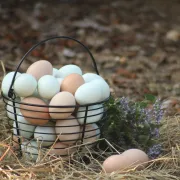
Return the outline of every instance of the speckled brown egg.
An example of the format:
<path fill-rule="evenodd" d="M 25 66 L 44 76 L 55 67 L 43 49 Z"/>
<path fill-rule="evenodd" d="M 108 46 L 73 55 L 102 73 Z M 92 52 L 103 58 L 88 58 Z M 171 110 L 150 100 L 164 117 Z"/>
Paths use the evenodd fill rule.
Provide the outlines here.
<path fill-rule="evenodd" d="M 74 74 L 71 74 L 65 77 L 62 82 L 61 87 L 61 91 L 66 91 L 72 93 L 74 95 L 76 91 L 81 85 L 85 83 L 85 82 L 82 76 L 78 74 L 72 73 Z"/>
<path fill-rule="evenodd" d="M 65 91 L 61 92 L 60 92 L 55 95 L 51 100 L 49 106 L 75 106 L 76 103 L 75 100 L 74 96 L 70 93 Z M 49 111 L 51 118 L 56 119 L 64 119 L 69 117 L 73 112 L 75 108 L 76 107 L 49 107 Z"/>
<path fill-rule="evenodd" d="M 47 75 L 52 75 L 53 73 L 53 68 L 51 63 L 46 60 L 40 60 L 36 62 L 29 66 L 29 67 L 26 72 L 28 74 L 30 74 L 36 78 L 36 80 L 39 80 L 42 76 Z"/>
<path fill-rule="evenodd" d="M 47 106 L 47 104 L 42 100 L 38 98 L 34 97 L 27 97 L 22 100 L 22 103 L 26 103 L 31 105 L 20 104 L 20 110 L 22 114 L 26 119 L 29 122 L 34 125 L 42 125 L 46 124 L 49 120 L 50 116 L 49 115 L 48 107 L 39 107 L 42 106 Z M 35 106 L 30 106 L 32 105 L 37 105 Z"/>

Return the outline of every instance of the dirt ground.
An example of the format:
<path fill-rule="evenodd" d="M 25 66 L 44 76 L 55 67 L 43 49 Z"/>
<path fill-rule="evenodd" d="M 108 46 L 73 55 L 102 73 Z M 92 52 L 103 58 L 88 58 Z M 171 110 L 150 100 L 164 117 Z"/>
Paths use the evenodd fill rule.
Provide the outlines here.
<path fill-rule="evenodd" d="M 133 99 L 142 99 L 145 93 L 151 93 L 163 99 L 176 99 L 176 104 L 179 104 L 180 94 L 180 53 L 179 49 L 180 45 L 180 0 L 150 0 L 107 0 L 103 1 L 93 0 L 59 0 L 47 1 L 10 0 L 1 2 L 0 15 L 0 59 L 4 61 L 7 71 L 15 70 L 18 63 L 27 50 L 39 41 L 51 36 L 71 36 L 79 40 L 89 47 L 96 60 L 100 74 L 107 79 L 112 88 L 118 97 L 123 96 L 128 96 Z M 56 40 L 41 46 L 32 52 L 21 66 L 20 71 L 24 73 L 29 64 L 39 59 L 46 59 L 52 62 L 55 67 L 60 67 L 65 64 L 73 63 L 79 65 L 84 72 L 89 71 L 93 71 L 91 60 L 88 55 L 80 46 L 73 42 L 68 40 Z M 180 112 L 179 106 L 176 106 L 177 112 Z"/>

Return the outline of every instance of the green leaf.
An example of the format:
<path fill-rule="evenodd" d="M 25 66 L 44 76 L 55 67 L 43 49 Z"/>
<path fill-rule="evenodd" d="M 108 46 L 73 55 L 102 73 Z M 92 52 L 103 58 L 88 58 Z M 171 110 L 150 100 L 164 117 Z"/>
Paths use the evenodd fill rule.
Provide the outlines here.
<path fill-rule="evenodd" d="M 145 95 L 145 99 L 153 103 L 155 102 L 156 98 L 154 95 L 150 94 L 145 94 L 144 97 Z"/>
<path fill-rule="evenodd" d="M 136 105 L 137 105 L 141 108 L 146 108 L 148 104 L 147 102 L 143 101 L 141 102 L 137 102 Z"/>

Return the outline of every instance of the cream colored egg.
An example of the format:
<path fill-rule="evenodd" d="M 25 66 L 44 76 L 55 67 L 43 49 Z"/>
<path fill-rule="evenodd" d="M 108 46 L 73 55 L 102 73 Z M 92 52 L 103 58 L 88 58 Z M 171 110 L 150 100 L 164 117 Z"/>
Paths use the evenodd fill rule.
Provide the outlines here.
<path fill-rule="evenodd" d="M 62 82 L 61 85 L 61 91 L 66 91 L 72 93 L 74 95 L 76 91 L 81 85 L 85 83 L 85 82 L 81 75 L 73 73 L 74 74 L 71 74 L 65 77 Z"/>
<path fill-rule="evenodd" d="M 42 100 L 38 98 L 32 97 L 26 97 L 28 98 L 24 98 L 22 101 L 23 104 L 20 105 L 20 110 L 22 114 L 26 119 L 29 122 L 34 125 L 42 125 L 46 124 L 49 120 L 50 118 L 49 114 L 48 107 L 42 107 L 48 105 Z"/>
<path fill-rule="evenodd" d="M 76 118 L 72 116 L 71 115 L 68 119 L 64 120 L 59 120 L 57 121 L 55 126 L 55 130 L 60 141 L 64 144 L 73 144 L 79 139 L 80 135 L 80 127 L 78 122 Z"/>
<path fill-rule="evenodd" d="M 149 160 L 147 154 L 142 151 L 138 149 L 130 149 L 126 151 L 119 155 L 113 155 L 107 158 L 104 162 L 102 166 L 104 171 L 107 173 L 111 173 L 115 171 L 126 171 L 135 168 L 138 170 L 140 170 L 146 167 Z"/>
<path fill-rule="evenodd" d="M 46 60 L 40 60 L 36 62 L 29 66 L 29 67 L 26 72 L 28 74 L 30 74 L 36 78 L 36 80 L 39 80 L 42 76 L 47 75 L 52 75 L 53 73 L 53 68 L 51 63 Z"/>
<path fill-rule="evenodd" d="M 54 96 L 51 100 L 49 105 L 52 106 L 75 106 L 76 103 L 75 100 L 74 96 L 71 93 L 63 91 L 64 92 L 60 92 Z M 70 116 L 73 112 L 75 108 L 76 107 L 49 107 L 49 111 L 51 118 L 56 119 L 65 119 Z"/>
<path fill-rule="evenodd" d="M 98 126 L 94 123 L 93 124 L 89 124 L 85 126 L 84 136 L 83 140 L 83 144 L 88 144 L 95 145 L 90 143 L 93 143 L 99 139 L 100 135 L 100 130 Z M 83 132 L 83 127 L 81 127 L 81 132 Z M 83 134 L 84 133 L 81 133 L 81 139 Z"/>

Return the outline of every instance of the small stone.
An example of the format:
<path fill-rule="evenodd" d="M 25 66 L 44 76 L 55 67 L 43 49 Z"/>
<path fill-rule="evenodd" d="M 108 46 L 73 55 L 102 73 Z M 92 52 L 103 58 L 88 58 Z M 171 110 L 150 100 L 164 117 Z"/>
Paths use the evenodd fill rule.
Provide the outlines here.
<path fill-rule="evenodd" d="M 168 33 L 167 31 L 166 38 L 167 39 L 171 41 L 178 42 L 176 41 L 180 40 L 180 32 L 179 32 L 176 30 L 170 30 Z"/>

